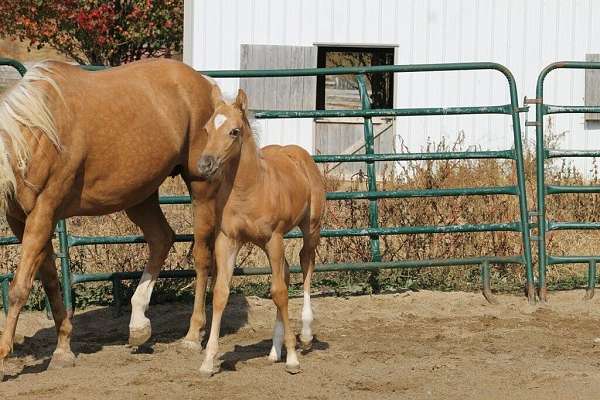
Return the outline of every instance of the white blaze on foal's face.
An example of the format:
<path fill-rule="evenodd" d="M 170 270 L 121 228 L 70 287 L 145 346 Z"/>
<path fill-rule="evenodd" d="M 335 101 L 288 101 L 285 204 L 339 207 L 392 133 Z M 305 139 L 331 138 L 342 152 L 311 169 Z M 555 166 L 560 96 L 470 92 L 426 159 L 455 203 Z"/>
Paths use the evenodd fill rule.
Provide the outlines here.
<path fill-rule="evenodd" d="M 214 119 L 215 130 L 216 129 L 218 129 L 227 121 L 227 117 L 222 114 L 217 114 Z"/>

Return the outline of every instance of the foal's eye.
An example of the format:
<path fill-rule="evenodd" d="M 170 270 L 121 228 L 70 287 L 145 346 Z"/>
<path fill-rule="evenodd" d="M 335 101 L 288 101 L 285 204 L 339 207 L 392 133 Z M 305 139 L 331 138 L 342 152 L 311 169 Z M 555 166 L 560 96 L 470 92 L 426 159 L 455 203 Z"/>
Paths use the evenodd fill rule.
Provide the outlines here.
<path fill-rule="evenodd" d="M 236 128 L 234 129 L 232 129 L 229 134 L 230 134 L 231 137 L 236 138 L 240 135 L 240 129 Z"/>

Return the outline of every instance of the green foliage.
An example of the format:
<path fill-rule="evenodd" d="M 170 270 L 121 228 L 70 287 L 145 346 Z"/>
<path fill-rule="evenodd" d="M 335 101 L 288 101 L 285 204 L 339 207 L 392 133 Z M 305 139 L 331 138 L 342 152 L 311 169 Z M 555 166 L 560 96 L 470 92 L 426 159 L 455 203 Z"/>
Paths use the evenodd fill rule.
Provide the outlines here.
<path fill-rule="evenodd" d="M 18 38 L 29 43 L 30 48 L 52 47 L 76 61 L 83 64 L 109 65 L 114 66 L 148 57 L 170 56 L 174 52 L 181 52 L 183 33 L 183 0 L 70 0 L 52 1 L 30 0 L 5 0 L 0 3 L 0 37 Z"/>

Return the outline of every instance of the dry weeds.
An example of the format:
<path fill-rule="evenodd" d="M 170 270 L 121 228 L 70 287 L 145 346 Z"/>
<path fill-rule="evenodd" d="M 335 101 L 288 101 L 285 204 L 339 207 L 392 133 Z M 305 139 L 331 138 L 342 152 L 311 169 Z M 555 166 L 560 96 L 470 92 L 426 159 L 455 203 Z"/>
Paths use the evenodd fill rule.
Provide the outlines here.
<path fill-rule="evenodd" d="M 379 222 L 381 226 L 437 225 L 475 223 L 496 223 L 518 221 L 518 202 L 515 196 L 463 196 L 453 197 L 379 200 Z M 406 162 L 384 174 L 385 178 L 377 184 L 381 190 L 424 188 L 443 188 L 477 186 L 506 186 L 516 182 L 513 163 L 509 161 L 487 160 L 450 160 L 446 161 Z M 503 232 L 484 233 L 386 236 L 381 237 L 383 259 L 390 260 L 439 258 L 489 255 L 502 256 L 522 253 L 519 233 Z M 362 272 L 323 273 L 319 275 L 317 285 L 326 290 L 344 290 L 368 292 L 374 289 L 425 288 L 472 290 L 479 288 L 479 272 L 478 267 L 457 267 L 383 271 L 377 274 Z M 147 252 L 145 245 L 96 245 L 71 248 L 72 271 L 79 272 L 129 271 L 142 269 Z M 600 210 L 600 197 L 592 194 L 552 196 L 548 198 L 548 217 L 553 220 L 570 221 L 595 221 Z M 370 261 L 370 245 L 367 237 L 323 238 L 317 256 L 317 263 Z M 78 235 L 112 235 L 139 234 L 138 230 L 122 212 L 102 217 L 74 217 L 69 220 L 69 232 Z M 600 231 L 561 231 L 548 234 L 550 254 L 600 254 Z M 323 225 L 327 228 L 368 227 L 368 201 L 330 201 Z M 566 184 L 598 184 L 599 176 L 596 162 L 591 173 L 591 182 L 567 162 L 548 165 L 547 183 Z M 502 290 L 518 290 L 524 280 L 523 266 L 514 265 L 493 269 L 493 287 Z M 583 267 L 567 266 L 550 267 L 547 281 L 552 288 L 558 285 L 578 286 L 584 282 Z M 162 207 L 176 233 L 191 233 L 192 215 L 189 205 L 170 205 Z M 191 297 L 193 290 L 188 280 L 161 282 L 157 288 L 157 299 Z M 79 305 L 110 302 L 110 288 L 105 284 L 77 288 Z M 332 174 L 326 174 L 327 190 L 367 190 L 365 174 L 359 173 L 345 181 Z M 234 285 L 237 289 L 268 295 L 268 277 L 235 278 Z M 186 257 L 189 243 L 178 243 L 170 253 L 164 269 L 192 268 Z M 529 209 L 535 208 L 535 156 L 529 149 L 525 155 Z M 268 263 L 261 251 L 248 244 L 240 253 L 238 264 L 244 266 L 264 266 Z M 4 261 L 0 274 L 15 270 L 19 246 L 5 246 L 0 249 L 0 258 Z M 185 194 L 185 186 L 180 178 L 169 178 L 161 187 L 161 194 Z M 425 151 L 453 151 L 465 149 L 461 139 L 454 143 L 430 143 Z M 286 250 L 290 264 L 297 264 L 301 240 L 288 240 Z M 34 296 L 32 306 L 41 305 L 41 298 Z M 560 137 L 550 136 L 549 145 L 557 143 Z M 9 233 L 5 225 L 0 233 Z M 299 283 L 296 276 L 292 283 Z"/>

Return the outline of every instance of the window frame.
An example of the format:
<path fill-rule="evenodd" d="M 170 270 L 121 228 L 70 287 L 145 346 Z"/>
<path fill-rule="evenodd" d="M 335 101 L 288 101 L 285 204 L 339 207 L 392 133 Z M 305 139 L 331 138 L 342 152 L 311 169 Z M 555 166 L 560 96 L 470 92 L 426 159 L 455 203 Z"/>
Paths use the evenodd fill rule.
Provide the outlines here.
<path fill-rule="evenodd" d="M 391 53 L 394 64 L 396 61 L 396 45 L 364 44 L 357 45 L 347 44 L 314 44 L 317 48 L 317 68 L 326 68 L 327 52 L 362 52 L 376 54 L 382 54 Z M 316 97 L 315 102 L 317 110 L 325 110 L 326 96 L 326 87 L 325 83 L 326 79 L 326 75 L 317 76 L 316 85 Z M 392 104 L 382 108 L 394 108 L 394 103 L 395 97 L 394 92 L 394 75 L 392 72 L 391 75 L 390 96 Z"/>

